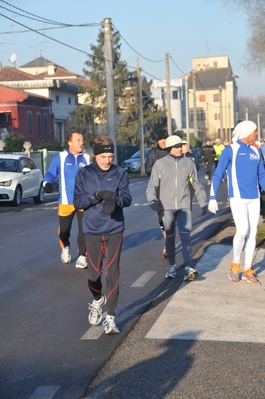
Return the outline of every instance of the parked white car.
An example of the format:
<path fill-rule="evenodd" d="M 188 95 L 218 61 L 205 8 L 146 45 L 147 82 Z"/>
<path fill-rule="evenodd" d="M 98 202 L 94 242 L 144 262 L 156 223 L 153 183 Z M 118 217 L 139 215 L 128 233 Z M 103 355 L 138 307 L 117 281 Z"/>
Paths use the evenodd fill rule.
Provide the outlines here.
<path fill-rule="evenodd" d="M 43 180 L 42 172 L 37 167 L 31 158 L 23 155 L 8 154 L 0 153 L 0 202 L 10 201 L 14 206 L 19 206 L 21 202 L 21 199 L 28 198 L 33 198 L 36 203 L 43 203 L 45 194 L 42 184 Z"/>

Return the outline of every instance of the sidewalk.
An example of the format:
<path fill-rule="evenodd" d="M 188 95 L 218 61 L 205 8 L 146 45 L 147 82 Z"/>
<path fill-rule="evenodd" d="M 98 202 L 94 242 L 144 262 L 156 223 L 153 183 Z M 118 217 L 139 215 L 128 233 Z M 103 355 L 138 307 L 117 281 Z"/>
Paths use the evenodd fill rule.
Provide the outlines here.
<path fill-rule="evenodd" d="M 154 303 L 144 315 L 93 382 L 87 393 L 86 399 L 134 398 L 203 399 L 265 399 L 265 363 L 264 359 L 265 339 L 265 250 L 261 248 L 257 250 L 254 262 L 254 269 L 258 271 L 259 283 L 253 284 L 242 281 L 235 283 L 229 280 L 227 276 L 232 259 L 232 239 L 235 231 L 233 222 L 228 220 L 215 237 L 205 242 L 195 256 L 198 260 L 196 267 L 200 273 L 199 278 L 191 282 L 183 282 L 177 291 L 170 296 L 166 305 L 155 298 Z M 175 280 L 171 280 L 168 285 L 173 285 Z M 163 297 L 162 291 L 157 297 Z"/>

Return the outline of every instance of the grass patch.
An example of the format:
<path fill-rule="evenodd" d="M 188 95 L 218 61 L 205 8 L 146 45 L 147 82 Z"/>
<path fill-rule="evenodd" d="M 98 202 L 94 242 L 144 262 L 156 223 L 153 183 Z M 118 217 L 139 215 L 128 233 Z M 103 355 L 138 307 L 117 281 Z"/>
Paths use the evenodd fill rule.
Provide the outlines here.
<path fill-rule="evenodd" d="M 262 247 L 265 248 L 265 224 L 260 224 L 258 225 L 256 241 L 258 247 Z"/>

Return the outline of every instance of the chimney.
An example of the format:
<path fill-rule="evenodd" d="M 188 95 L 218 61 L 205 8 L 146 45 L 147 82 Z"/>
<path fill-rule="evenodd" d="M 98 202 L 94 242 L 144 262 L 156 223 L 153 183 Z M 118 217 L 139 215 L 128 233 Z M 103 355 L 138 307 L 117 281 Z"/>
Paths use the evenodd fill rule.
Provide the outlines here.
<path fill-rule="evenodd" d="M 52 63 L 48 63 L 47 66 L 48 76 L 50 76 L 54 75 L 56 70 L 56 66 Z"/>

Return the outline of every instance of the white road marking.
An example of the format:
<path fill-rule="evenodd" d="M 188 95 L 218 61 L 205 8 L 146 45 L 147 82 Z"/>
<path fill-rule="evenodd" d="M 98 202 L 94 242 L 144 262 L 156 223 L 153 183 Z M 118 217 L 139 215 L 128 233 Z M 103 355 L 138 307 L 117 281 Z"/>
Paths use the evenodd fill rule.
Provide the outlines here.
<path fill-rule="evenodd" d="M 104 326 L 101 324 L 97 326 L 93 326 L 93 324 L 87 331 L 80 339 L 85 340 L 93 340 L 97 339 L 101 336 L 104 331 Z M 103 315 L 102 319 L 104 319 L 106 317 L 107 313 L 108 312 L 104 312 Z"/>
<path fill-rule="evenodd" d="M 35 391 L 30 397 L 29 399 L 51 399 L 59 388 L 59 386 L 51 385 L 52 386 L 47 385 L 43 385 L 43 386 L 38 387 Z"/>
<path fill-rule="evenodd" d="M 156 272 L 154 271 L 149 271 L 144 273 L 130 286 L 133 287 L 142 287 L 154 276 Z"/>

